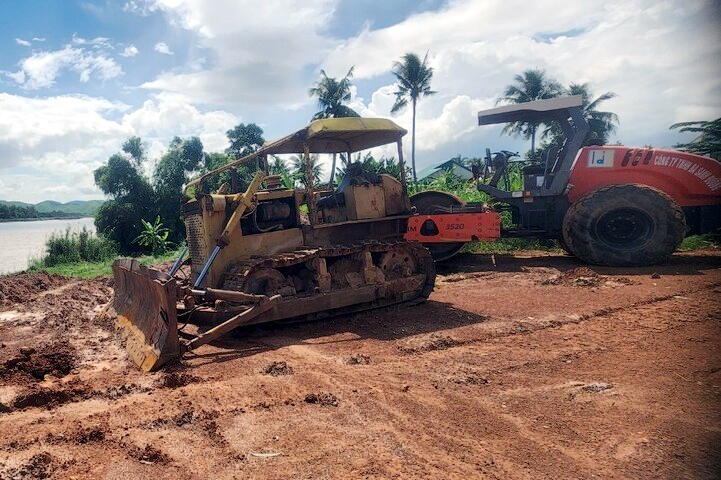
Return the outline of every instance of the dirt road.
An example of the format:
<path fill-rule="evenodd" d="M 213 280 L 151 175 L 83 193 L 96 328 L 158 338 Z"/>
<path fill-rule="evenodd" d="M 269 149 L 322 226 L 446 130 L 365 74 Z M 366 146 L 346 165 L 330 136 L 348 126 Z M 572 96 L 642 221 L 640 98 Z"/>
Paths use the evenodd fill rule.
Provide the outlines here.
<path fill-rule="evenodd" d="M 436 289 L 427 302 L 415 307 L 387 309 L 310 324 L 252 328 L 204 348 L 172 368 L 153 374 L 140 374 L 116 342 L 110 322 L 96 316 L 111 294 L 111 280 L 78 281 L 44 275 L 0 276 L 0 479 L 38 478 L 111 479 L 297 478 L 301 479 L 474 478 L 719 478 L 721 471 L 721 251 L 678 254 L 663 266 L 625 270 L 582 266 L 574 258 L 534 252 L 517 256 L 462 255 L 440 268 Z"/>

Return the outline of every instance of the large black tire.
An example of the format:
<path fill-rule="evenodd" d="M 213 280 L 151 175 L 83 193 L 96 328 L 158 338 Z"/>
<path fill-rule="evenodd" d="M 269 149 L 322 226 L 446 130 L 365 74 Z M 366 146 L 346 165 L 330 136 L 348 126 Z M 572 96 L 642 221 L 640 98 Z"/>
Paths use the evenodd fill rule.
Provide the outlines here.
<path fill-rule="evenodd" d="M 656 264 L 668 258 L 680 244 L 684 237 L 686 230 L 685 218 L 682 210 L 671 197 L 659 190 L 648 186 L 633 184 L 621 184 L 601 188 L 586 195 L 573 204 L 565 214 L 563 225 L 564 240 L 570 251 L 586 263 L 613 266 L 639 266 Z"/>
<path fill-rule="evenodd" d="M 410 197 L 411 204 L 415 208 L 417 213 L 427 215 L 438 213 L 447 213 L 447 209 L 452 206 L 464 206 L 464 201 L 452 194 L 446 192 L 429 190 L 417 193 Z M 425 243 L 423 244 L 430 252 L 434 260 L 438 262 L 449 259 L 455 255 L 463 246 L 465 242 L 455 242 L 451 243 Z"/>

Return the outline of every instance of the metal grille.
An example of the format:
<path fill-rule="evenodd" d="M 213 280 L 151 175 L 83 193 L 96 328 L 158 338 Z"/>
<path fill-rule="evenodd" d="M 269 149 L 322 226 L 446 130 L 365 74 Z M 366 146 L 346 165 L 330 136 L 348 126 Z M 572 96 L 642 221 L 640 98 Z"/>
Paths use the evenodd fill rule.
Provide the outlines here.
<path fill-rule="evenodd" d="M 207 247 L 205 241 L 203 218 L 201 213 L 188 215 L 185 217 L 185 221 L 187 232 L 187 239 L 189 251 L 192 263 L 193 278 L 201 271 L 207 259 L 206 257 Z"/>

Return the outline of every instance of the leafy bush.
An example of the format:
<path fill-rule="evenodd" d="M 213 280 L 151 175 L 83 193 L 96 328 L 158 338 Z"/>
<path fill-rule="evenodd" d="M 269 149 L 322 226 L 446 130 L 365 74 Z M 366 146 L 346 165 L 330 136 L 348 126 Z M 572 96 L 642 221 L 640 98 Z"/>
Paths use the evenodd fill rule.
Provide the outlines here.
<path fill-rule="evenodd" d="M 701 235 L 695 235 L 685 238 L 679 248 L 680 251 L 686 251 L 717 248 L 721 247 L 721 229 Z"/>
<path fill-rule="evenodd" d="M 151 223 L 141 218 L 143 229 L 141 233 L 132 241 L 143 246 L 150 247 L 153 255 L 163 254 L 173 246 L 172 242 L 168 241 L 169 229 L 164 227 L 160 219 L 160 216 L 157 216 L 154 223 Z"/>
<path fill-rule="evenodd" d="M 73 230 L 69 227 L 63 232 L 54 232 L 46 241 L 46 254 L 40 259 L 32 263 L 33 267 L 40 268 L 82 262 L 96 262 L 112 258 L 117 255 L 117 248 L 113 242 L 101 236 L 96 236 L 84 227 L 80 230 Z"/>

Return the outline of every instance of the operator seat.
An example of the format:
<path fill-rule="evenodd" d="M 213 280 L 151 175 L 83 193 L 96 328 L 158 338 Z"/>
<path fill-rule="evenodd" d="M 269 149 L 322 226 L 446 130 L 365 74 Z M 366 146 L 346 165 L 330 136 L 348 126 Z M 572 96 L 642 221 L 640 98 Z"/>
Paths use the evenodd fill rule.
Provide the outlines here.
<path fill-rule="evenodd" d="M 537 175 L 546 174 L 553 171 L 556 163 L 559 151 L 559 148 L 557 144 L 552 144 L 545 149 L 544 149 L 541 155 L 541 162 L 533 163 L 522 168 L 522 175 Z"/>
<path fill-rule="evenodd" d="M 364 171 L 361 163 L 355 162 L 348 165 L 343 179 L 337 188 L 329 195 L 318 200 L 317 204 L 318 208 L 332 207 L 337 206 L 345 206 L 345 201 L 344 190 L 350 186 L 371 184 L 376 185 L 381 184 L 382 180 L 381 176 L 373 172 Z"/>

